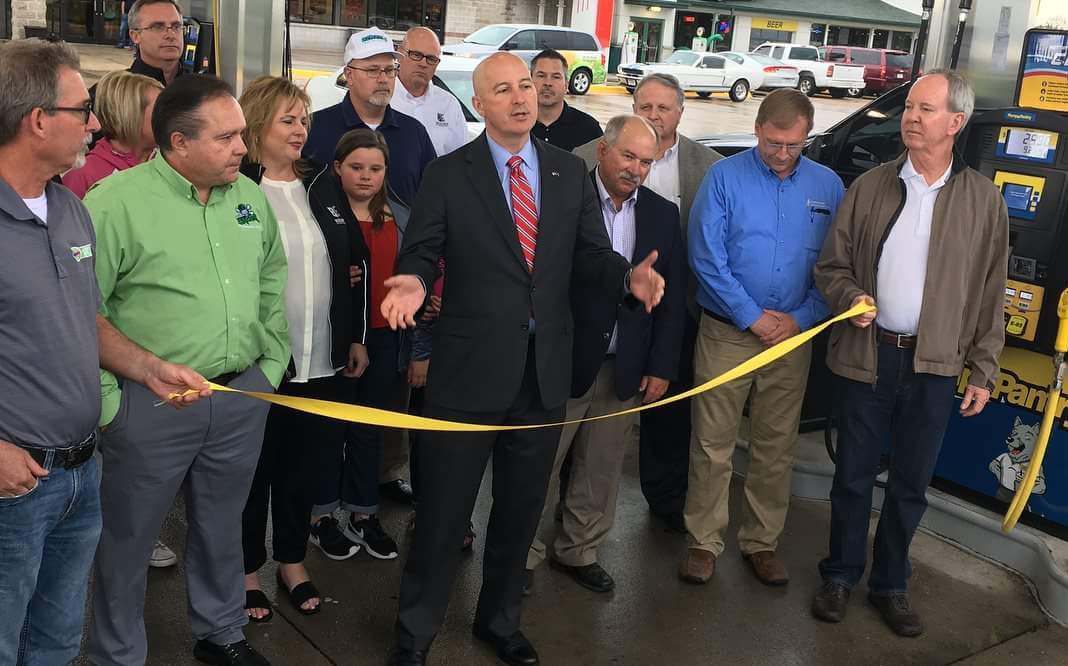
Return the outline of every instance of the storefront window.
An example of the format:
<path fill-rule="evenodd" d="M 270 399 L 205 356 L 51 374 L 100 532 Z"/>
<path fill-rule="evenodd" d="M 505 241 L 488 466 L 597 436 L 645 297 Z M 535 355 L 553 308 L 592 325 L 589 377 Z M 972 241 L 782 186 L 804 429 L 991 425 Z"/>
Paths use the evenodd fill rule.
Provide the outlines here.
<path fill-rule="evenodd" d="M 828 45 L 839 45 L 867 47 L 869 42 L 870 30 L 871 29 L 831 25 L 828 30 Z"/>
<path fill-rule="evenodd" d="M 886 30 L 876 29 L 873 33 L 871 46 L 874 48 L 888 48 L 889 43 L 890 31 Z"/>
<path fill-rule="evenodd" d="M 330 24 L 358 28 L 374 26 L 388 30 L 404 31 L 415 26 L 425 26 L 437 32 L 440 37 L 443 33 L 447 0 L 286 0 L 291 21 L 318 24 Z"/>
<path fill-rule="evenodd" d="M 913 32 L 893 31 L 892 35 L 891 44 L 892 49 L 911 52 L 913 37 Z"/>
<path fill-rule="evenodd" d="M 376 26 L 384 30 L 394 30 L 396 24 L 397 0 L 369 0 L 369 16 L 368 21 L 371 26 Z"/>
<path fill-rule="evenodd" d="M 753 50 L 764 42 L 781 42 L 790 43 L 793 39 L 793 33 L 785 31 L 764 29 L 753 29 L 750 34 L 749 51 Z"/>
<path fill-rule="evenodd" d="M 365 0 L 343 0 L 340 13 L 340 24 L 345 26 L 360 27 L 367 27 L 367 8 Z"/>
<path fill-rule="evenodd" d="M 809 42 L 810 45 L 817 46 L 821 46 L 825 44 L 826 24 L 821 24 L 813 23 L 811 27 Z"/>
<path fill-rule="evenodd" d="M 291 20 L 301 22 L 315 24 L 333 24 L 333 0 L 289 0 L 288 9 Z"/>

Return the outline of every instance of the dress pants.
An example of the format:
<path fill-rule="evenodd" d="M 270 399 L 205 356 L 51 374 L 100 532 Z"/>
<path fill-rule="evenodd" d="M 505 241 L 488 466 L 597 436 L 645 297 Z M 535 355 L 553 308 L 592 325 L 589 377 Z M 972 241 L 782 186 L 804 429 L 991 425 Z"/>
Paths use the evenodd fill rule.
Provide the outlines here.
<path fill-rule="evenodd" d="M 747 375 L 693 398 L 693 428 L 688 495 L 684 514 L 689 547 L 708 550 L 718 557 L 724 549 L 724 534 L 729 522 L 728 506 L 734 452 L 744 407 L 748 398 L 750 424 L 749 461 L 744 488 L 744 512 L 738 536 L 739 546 L 743 554 L 775 550 L 786 519 L 792 480 L 793 445 L 796 440 L 811 354 L 811 345 L 806 344 L 787 355 Z M 695 382 L 703 383 L 767 349 L 754 334 L 703 315 L 695 354 Z"/>
<path fill-rule="evenodd" d="M 420 437 L 415 487 L 419 488 L 419 513 L 401 583 L 396 635 L 397 646 L 415 650 L 426 650 L 442 626 L 455 576 L 462 556 L 457 537 L 466 529 L 490 455 L 493 463 L 492 493 L 493 503 L 486 534 L 483 564 L 483 579 L 474 622 L 479 629 L 504 638 L 518 630 L 526 556 L 540 517 L 560 435 L 559 427 L 513 431 L 477 433 L 423 432 Z M 448 409 L 428 400 L 423 411 L 426 417 L 489 424 L 530 424 L 562 421 L 566 405 L 544 407 L 539 393 L 532 337 L 521 387 L 511 407 L 504 412 L 467 412 Z"/>
<path fill-rule="evenodd" d="M 640 413 L 639 458 L 639 473 L 641 489 L 652 511 L 657 515 L 681 518 L 686 499 L 690 453 L 691 425 L 691 398 Z M 693 368 L 694 349 L 698 325 L 692 317 L 687 314 L 680 353 L 679 379 L 671 383 L 664 397 L 669 397 L 688 390 L 694 385 Z"/>
<path fill-rule="evenodd" d="M 241 519 L 259 457 L 269 404 L 240 395 L 219 393 L 179 410 L 167 406 L 155 407 L 157 397 L 141 384 L 125 381 L 118 413 L 102 434 L 101 449 L 103 460 L 100 495 L 103 526 L 94 569 L 93 618 L 89 633 L 88 658 L 96 666 L 141 666 L 147 658 L 147 641 L 143 614 L 149 559 L 158 533 L 179 489 L 184 490 L 188 528 L 185 556 L 189 619 L 194 637 L 222 645 L 241 640 L 248 618 L 244 608 Z M 258 366 L 251 367 L 228 384 L 237 389 L 267 392 L 275 390 Z"/>
<path fill-rule="evenodd" d="M 837 377 L 836 411 L 838 438 L 835 475 L 831 492 L 831 520 L 830 553 L 820 564 L 821 577 L 853 587 L 861 580 L 866 566 L 868 529 L 872 505 L 872 491 L 882 455 L 889 453 L 888 479 L 874 543 L 872 570 L 868 582 L 869 590 L 881 595 L 906 591 L 911 569 L 907 551 L 927 506 L 926 490 L 932 478 L 953 404 L 957 378 L 913 372 L 914 350 L 879 344 L 877 380 L 874 385 Z"/>
<path fill-rule="evenodd" d="M 273 526 L 272 541 L 274 560 L 281 563 L 304 562 L 310 530 L 309 516 L 316 497 L 320 472 L 324 464 L 335 464 L 341 453 L 345 430 L 344 422 L 275 405 L 270 407 L 259 461 L 242 517 L 242 531 L 245 574 L 254 573 L 265 564 L 267 557 L 265 542 L 269 506 Z M 291 396 L 336 401 L 343 399 L 344 389 L 352 380 L 336 375 L 297 383 L 289 382 L 281 385 L 277 393 Z"/>
<path fill-rule="evenodd" d="M 554 525 L 553 514 L 560 468 L 570 452 L 572 459 L 571 473 L 563 501 L 562 521 L 553 544 L 553 557 L 567 566 L 585 566 L 597 562 L 597 548 L 606 538 L 614 522 L 617 498 L 628 441 L 627 435 L 634 422 L 634 414 L 564 427 L 559 442 L 553 471 L 541 520 L 541 526 Z M 615 359 L 605 359 L 592 386 L 583 396 L 567 401 L 566 421 L 625 410 L 640 403 L 640 394 L 625 400 L 619 400 L 616 391 Z M 536 569 L 548 555 L 546 545 L 536 535 L 527 557 L 526 569 Z"/>

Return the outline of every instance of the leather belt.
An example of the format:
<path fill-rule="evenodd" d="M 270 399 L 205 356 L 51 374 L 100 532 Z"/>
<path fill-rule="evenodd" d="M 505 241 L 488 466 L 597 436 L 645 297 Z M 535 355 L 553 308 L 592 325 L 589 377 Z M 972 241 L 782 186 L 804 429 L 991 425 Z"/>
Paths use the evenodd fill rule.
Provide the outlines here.
<path fill-rule="evenodd" d="M 916 346 L 917 336 L 908 334 L 901 334 L 883 329 L 878 329 L 877 336 L 879 343 L 893 346 L 899 349 L 911 349 Z"/>
<path fill-rule="evenodd" d="M 737 328 L 734 322 L 728 318 L 706 308 L 702 308 L 702 310 L 705 315 L 715 320 L 730 326 Z"/>
<path fill-rule="evenodd" d="M 221 374 L 208 380 L 216 384 L 224 386 L 228 386 L 231 382 L 242 374 L 243 374 L 244 371 L 238 371 Z"/>
<path fill-rule="evenodd" d="M 37 463 L 46 469 L 50 467 L 62 467 L 69 470 L 79 467 L 91 458 L 97 444 L 97 433 L 95 429 L 85 440 L 73 446 L 61 448 L 45 448 L 19 444 L 16 445 L 28 452 Z M 50 452 L 52 456 L 51 464 L 46 464 Z"/>

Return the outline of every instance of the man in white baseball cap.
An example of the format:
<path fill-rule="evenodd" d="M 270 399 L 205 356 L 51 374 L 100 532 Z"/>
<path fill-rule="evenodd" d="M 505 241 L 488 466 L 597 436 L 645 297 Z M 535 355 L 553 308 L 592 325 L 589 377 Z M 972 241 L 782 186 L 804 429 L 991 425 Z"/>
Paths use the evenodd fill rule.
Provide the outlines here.
<path fill-rule="evenodd" d="M 425 166 L 437 156 L 427 131 L 417 119 L 390 108 L 398 69 L 398 54 L 390 37 L 378 28 L 373 27 L 353 34 L 349 39 L 344 54 L 344 72 L 349 94 L 338 104 L 318 111 L 313 115 L 309 137 L 304 149 L 304 156 L 320 164 L 332 164 L 336 146 L 341 136 L 351 129 L 366 127 L 382 134 L 390 150 L 390 160 L 387 172 L 388 184 L 395 195 L 408 205 L 412 204 Z"/>

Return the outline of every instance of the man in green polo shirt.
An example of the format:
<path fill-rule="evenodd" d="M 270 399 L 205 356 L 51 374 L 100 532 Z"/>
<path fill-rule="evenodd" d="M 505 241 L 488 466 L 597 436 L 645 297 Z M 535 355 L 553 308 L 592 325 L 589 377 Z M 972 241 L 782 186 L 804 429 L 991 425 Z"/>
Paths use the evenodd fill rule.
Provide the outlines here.
<path fill-rule="evenodd" d="M 227 83 L 208 76 L 186 76 L 173 82 L 158 98 L 151 124 L 161 153 L 153 160 L 103 180 L 84 198 L 97 234 L 96 267 L 102 302 L 98 319 L 102 363 L 126 379 L 103 373 L 103 470 L 101 488 L 103 527 L 94 576 L 94 613 L 87 656 L 97 666 L 145 664 L 147 649 L 143 612 L 148 560 L 157 534 L 179 489 L 184 489 L 188 523 L 186 573 L 196 658 L 211 664 L 263 665 L 268 662 L 245 642 L 242 628 L 245 623 L 240 518 L 258 460 L 268 405 L 234 394 L 216 394 L 178 410 L 156 408 L 160 387 L 140 382 L 144 370 L 163 359 L 187 366 L 216 383 L 248 390 L 271 391 L 279 384 L 290 358 L 283 298 L 287 266 L 274 215 L 260 189 L 237 172 L 246 150 L 241 138 L 245 118 Z"/>

